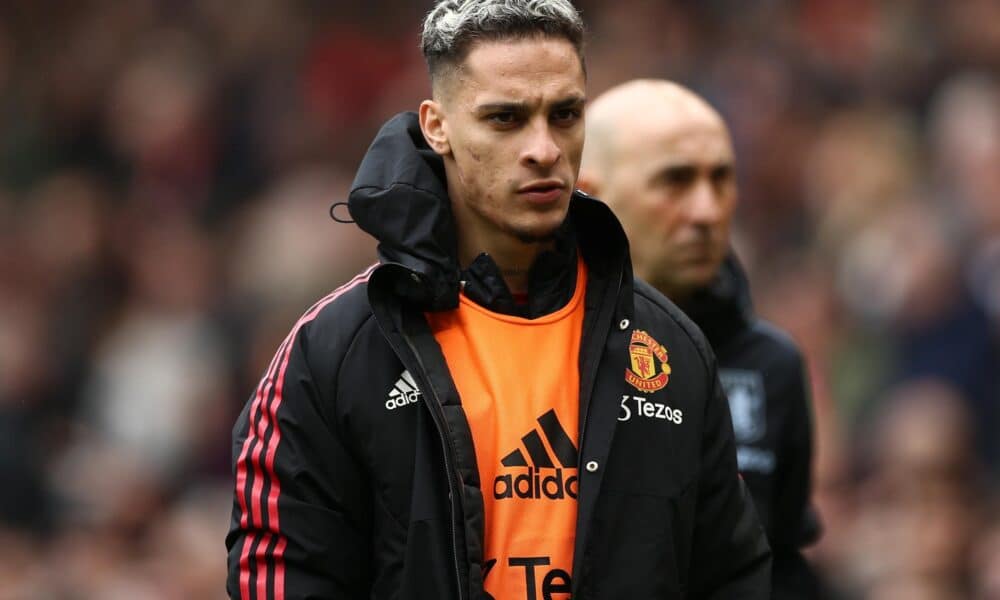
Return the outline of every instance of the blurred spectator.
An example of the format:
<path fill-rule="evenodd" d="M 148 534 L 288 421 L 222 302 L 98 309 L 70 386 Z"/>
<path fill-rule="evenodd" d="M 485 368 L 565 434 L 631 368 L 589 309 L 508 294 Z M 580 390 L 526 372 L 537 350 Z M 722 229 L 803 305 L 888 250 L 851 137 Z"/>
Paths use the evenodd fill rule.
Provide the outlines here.
<path fill-rule="evenodd" d="M 974 382 L 968 377 L 959 383 L 977 406 L 977 417 L 982 419 L 982 431 L 986 433 L 981 445 L 991 463 L 1000 471 L 1000 443 L 992 433 L 1000 430 L 1000 376 L 994 367 L 1000 363 L 1000 226 L 1000 144 L 1000 81 L 981 72 L 966 72 L 948 79 L 934 97 L 929 118 L 929 142 L 935 163 L 934 182 L 943 222 L 956 228 L 963 256 L 955 269 L 965 276 L 953 285 L 968 296 L 967 331 L 975 328 L 981 331 L 967 333 L 962 341 L 968 348 L 977 347 L 981 358 L 967 367 L 980 373 L 979 380 Z"/>
<path fill-rule="evenodd" d="M 973 591 L 973 599 L 978 600 L 994 600 L 1000 597 L 1000 505 L 995 497 L 993 505 L 986 524 L 987 528 L 979 537 L 974 549 L 972 566 L 974 574 Z"/>
<path fill-rule="evenodd" d="M 122 70 L 113 83 L 107 104 L 106 125 L 113 151 L 130 172 L 131 204 L 154 216 L 177 213 L 196 214 L 209 202 L 220 142 L 218 129 L 211 126 L 214 117 L 210 106 L 213 76 L 196 40 L 189 32 L 167 31 L 154 32 Z"/>
<path fill-rule="evenodd" d="M 981 475 L 972 444 L 970 415 L 955 389 L 939 381 L 924 379 L 903 384 L 890 391 L 855 458 L 864 473 L 856 495 L 857 517 L 841 548 L 841 580 L 865 598 L 899 598 L 905 589 L 919 598 L 968 598 L 971 579 L 970 553 L 984 503 Z"/>

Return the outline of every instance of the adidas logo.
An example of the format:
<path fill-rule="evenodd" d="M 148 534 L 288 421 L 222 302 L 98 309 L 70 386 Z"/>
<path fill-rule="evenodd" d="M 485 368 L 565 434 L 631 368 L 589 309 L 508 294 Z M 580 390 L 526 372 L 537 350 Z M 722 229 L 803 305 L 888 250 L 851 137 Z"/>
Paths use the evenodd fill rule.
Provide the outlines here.
<path fill-rule="evenodd" d="M 385 406 L 387 410 L 392 410 L 410 404 L 418 402 L 421 398 L 421 394 L 414 379 L 408 370 L 404 370 L 400 377 L 395 383 L 393 388 L 389 393 Z"/>
<path fill-rule="evenodd" d="M 533 429 L 521 438 L 527 457 L 520 448 L 501 458 L 501 464 L 509 469 L 527 468 L 526 472 L 516 475 L 510 473 L 498 476 L 494 480 L 493 490 L 494 498 L 500 500 L 513 498 L 558 500 L 568 498 L 576 499 L 578 495 L 578 478 L 575 473 L 577 469 L 578 451 L 558 419 L 554 410 L 550 410 L 537 419 L 541 431 Z M 553 455 L 550 454 L 542 440 L 543 434 Z M 552 458 L 558 462 L 558 467 Z"/>

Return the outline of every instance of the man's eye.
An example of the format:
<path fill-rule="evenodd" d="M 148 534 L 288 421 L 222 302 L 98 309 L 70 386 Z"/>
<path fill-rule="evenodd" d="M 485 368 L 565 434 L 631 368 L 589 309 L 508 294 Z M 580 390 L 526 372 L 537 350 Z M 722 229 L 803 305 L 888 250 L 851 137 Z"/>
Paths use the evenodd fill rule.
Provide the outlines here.
<path fill-rule="evenodd" d="M 571 108 L 567 108 L 563 109 L 560 109 L 554 112 L 552 116 L 553 120 L 558 123 L 572 123 L 578 120 L 581 116 L 581 112 L 579 109 Z"/>
<path fill-rule="evenodd" d="M 689 185 L 693 182 L 696 176 L 696 171 L 692 168 L 680 167 L 666 170 L 662 175 L 662 182 L 670 186 L 681 187 Z"/>
<path fill-rule="evenodd" d="M 487 116 L 487 120 L 494 124 L 503 125 L 508 125 L 513 124 L 516 120 L 516 115 L 512 112 L 497 112 L 499 113 L 494 113 Z"/>
<path fill-rule="evenodd" d="M 731 167 L 725 166 L 719 167 L 712 170 L 711 175 L 712 182 L 716 185 L 724 185 L 730 183 L 733 178 L 733 171 Z"/>

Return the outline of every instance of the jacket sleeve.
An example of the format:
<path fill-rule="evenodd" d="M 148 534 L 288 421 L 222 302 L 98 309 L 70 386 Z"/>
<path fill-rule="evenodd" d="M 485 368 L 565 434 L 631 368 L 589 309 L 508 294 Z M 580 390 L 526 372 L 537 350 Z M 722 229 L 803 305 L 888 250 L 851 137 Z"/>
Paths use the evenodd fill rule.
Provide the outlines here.
<path fill-rule="evenodd" d="M 343 600 L 369 598 L 370 515 L 366 498 L 370 487 L 360 466 L 334 424 L 327 421 L 320 398 L 332 388 L 328 373 L 319 381 L 311 370 L 305 331 L 309 325 L 300 321 L 282 344 L 256 390 L 239 416 L 233 431 L 233 451 L 235 486 L 231 525 L 226 540 L 228 552 L 227 591 L 231 598 L 264 600 L 336 598 Z"/>
<path fill-rule="evenodd" d="M 759 521 L 747 488 L 738 473 L 734 437 L 728 405 L 712 359 L 711 363 L 712 393 L 706 406 L 700 471 L 697 494 L 697 507 L 691 567 L 691 598 L 719 600 L 768 599 L 770 595 L 771 556 L 765 533 Z"/>
<path fill-rule="evenodd" d="M 783 428 L 785 436 L 781 450 L 782 463 L 781 477 L 775 490 L 773 514 L 776 519 L 772 525 L 771 542 L 774 555 L 773 585 L 775 600 L 816 598 L 818 593 L 818 581 L 815 573 L 798 549 L 816 540 L 819 532 L 818 518 L 810 508 L 809 499 L 811 486 L 812 428 L 811 405 L 807 378 L 800 355 L 796 354 L 793 361 L 787 368 L 787 385 L 779 391 L 781 404 L 788 407 L 788 419 Z"/>

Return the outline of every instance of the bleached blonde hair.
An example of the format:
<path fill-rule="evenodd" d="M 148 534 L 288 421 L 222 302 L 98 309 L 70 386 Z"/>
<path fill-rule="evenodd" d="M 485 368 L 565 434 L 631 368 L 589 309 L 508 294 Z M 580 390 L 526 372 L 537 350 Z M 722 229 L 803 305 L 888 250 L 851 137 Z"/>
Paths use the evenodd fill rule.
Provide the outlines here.
<path fill-rule="evenodd" d="M 421 40 L 421 46 L 433 81 L 444 68 L 457 66 L 465 57 L 472 43 L 479 40 L 515 39 L 539 35 L 565 38 L 572 44 L 583 62 L 584 25 L 580 14 L 569 0 L 440 0 L 424 19 Z"/>

